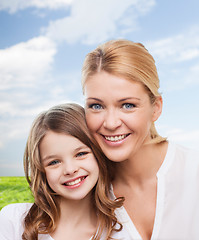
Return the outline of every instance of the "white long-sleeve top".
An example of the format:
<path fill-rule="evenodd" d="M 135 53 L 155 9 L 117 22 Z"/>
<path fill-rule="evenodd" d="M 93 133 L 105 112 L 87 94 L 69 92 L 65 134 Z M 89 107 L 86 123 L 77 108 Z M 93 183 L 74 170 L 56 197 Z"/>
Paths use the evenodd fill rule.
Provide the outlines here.
<path fill-rule="evenodd" d="M 22 236 L 24 229 L 23 224 L 24 218 L 32 205 L 32 203 L 18 203 L 14 204 L 11 204 L 4 207 L 0 212 L 0 240 L 22 240 Z M 129 232 L 124 228 L 119 232 L 114 232 L 112 235 L 113 238 L 119 240 L 132 240 L 132 239 Z M 55 240 L 48 234 L 39 234 L 38 239 L 41 240 Z M 101 240 L 106 240 L 102 233 Z M 88 240 L 92 240 L 92 237 L 89 239 Z M 67 236 L 66 234 L 66 238 L 67 240 Z"/>
<path fill-rule="evenodd" d="M 155 218 L 151 240 L 199 240 L 199 152 L 169 142 L 168 149 L 164 161 L 157 174 L 157 198 Z M 116 210 L 117 217 L 123 224 L 130 234 L 132 239 L 140 240 L 142 239 L 134 224 L 128 215 L 124 207 Z M 112 189 L 112 198 L 115 198 L 114 194 Z"/>

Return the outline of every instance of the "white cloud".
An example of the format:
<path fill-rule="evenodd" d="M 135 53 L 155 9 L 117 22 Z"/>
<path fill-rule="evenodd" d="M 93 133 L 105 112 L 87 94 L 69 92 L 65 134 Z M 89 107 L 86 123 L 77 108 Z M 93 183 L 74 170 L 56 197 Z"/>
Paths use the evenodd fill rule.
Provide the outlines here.
<path fill-rule="evenodd" d="M 181 91 L 184 89 L 193 87 L 199 84 L 199 30 L 199 26 L 195 25 L 190 27 L 189 29 L 175 35 L 162 39 L 145 43 L 146 47 L 153 56 L 156 62 L 161 83 L 161 87 L 163 86 L 163 91 Z"/>
<path fill-rule="evenodd" d="M 34 105 L 28 105 L 25 107 L 21 105 L 18 101 L 10 101 L 9 98 L 5 104 L 1 103 L 0 112 L 1 117 L 0 126 L 0 149 L 2 149 L 7 146 L 6 144 L 12 140 L 16 141 L 20 139 L 26 139 L 28 135 L 31 125 L 33 121 L 39 113 L 40 113 L 47 110 L 51 107 L 58 104 L 61 104 L 69 102 L 75 102 L 68 99 L 66 95 L 62 94 L 61 93 L 61 98 L 57 98 L 57 93 L 59 96 L 60 92 L 61 91 L 57 88 L 54 93 L 55 95 L 52 94 L 50 99 L 43 99 L 43 100 L 33 104 Z M 24 96 L 24 101 L 29 98 Z M 30 95 L 31 98 L 34 98 L 34 95 Z M 75 101 L 77 103 L 82 104 L 81 102 Z"/>
<path fill-rule="evenodd" d="M 22 165 L 22 163 L 20 162 L 18 163 L 13 163 L 15 164 L 11 163 L 10 164 L 8 163 L 1 163 L 1 168 L 17 169 L 21 169 Z M 3 161 L 6 162 L 6 160 Z M 1 173 L 0 175 L 2 176 Z"/>
<path fill-rule="evenodd" d="M 165 136 L 169 139 L 168 140 L 172 141 L 187 147 L 192 148 L 199 149 L 199 129 L 185 130 L 187 129 L 178 128 L 169 126 L 166 124 L 159 124 L 161 125 L 157 125 L 157 129 L 160 134 L 160 135 Z M 197 118 L 197 115 L 196 116 Z"/>
<path fill-rule="evenodd" d="M 24 9 L 32 7 L 39 8 L 57 9 L 60 8 L 67 7 L 71 4 L 73 0 L 8 0 L 1 0 L 0 3 L 0 10 L 6 10 L 10 12 L 10 13 L 14 13 L 20 10 L 24 10 Z"/>
<path fill-rule="evenodd" d="M 188 72 L 186 76 L 185 81 L 186 86 L 192 84 L 199 84 L 199 62 L 196 63 L 188 69 Z"/>
<path fill-rule="evenodd" d="M 24 121 L 22 121 L 22 119 L 31 118 L 31 119 L 39 113 L 49 108 L 54 105 L 66 102 L 71 102 L 70 98 L 67 96 L 67 92 L 65 88 L 61 88 L 59 85 L 57 86 L 50 85 L 49 89 L 45 88 L 45 92 L 46 90 L 48 92 L 47 96 L 43 96 L 42 92 L 40 95 L 37 91 L 31 91 L 31 89 L 23 89 L 23 91 L 27 93 L 17 97 L 17 93 L 15 93 L 11 94 L 11 98 L 8 93 L 6 97 L 5 95 L 1 101 L 0 99 L 0 113 L 1 117 L 0 126 L 3 122 L 3 124 L 0 128 L 5 130 L 9 125 L 9 124 L 4 127 L 4 124 L 6 124 L 9 122 L 6 120 L 10 119 L 13 122 L 10 122 L 10 126 L 15 125 L 16 122 L 17 124 L 18 119 L 20 119 L 19 123 Z M 21 128 L 23 128 L 23 124 L 22 123 Z"/>
<path fill-rule="evenodd" d="M 33 116 L 32 118 L 28 118 L 20 117 L 14 119 L 10 117 L 0 122 L 0 142 L 2 143 L 1 148 L 3 148 L 5 147 L 8 140 L 13 140 L 13 139 L 17 140 L 26 138 L 27 136 L 27 134 L 30 128 L 31 123 L 33 119 Z"/>
<path fill-rule="evenodd" d="M 199 149 L 199 130 L 188 131 L 184 131 L 181 129 L 175 129 L 175 130 L 168 132 L 168 138 L 171 140 L 184 145 L 192 148 Z"/>
<path fill-rule="evenodd" d="M 152 42 L 148 42 L 147 44 L 147 48 L 151 51 L 153 56 L 159 60 L 157 61 L 162 61 L 168 63 L 174 62 L 177 63 L 187 61 L 194 59 L 199 58 L 199 26 L 194 26 L 187 31 L 183 33 L 179 34 Z"/>
<path fill-rule="evenodd" d="M 143 15 L 147 12 L 154 6 L 155 2 L 154 0 L 122 0 L 124 1 L 116 0 L 108 0 L 110 1 L 102 0 L 83 0 L 75 0 L 71 6 L 71 15 L 61 19 L 51 22 L 47 29 L 44 30 L 47 36 L 57 41 L 65 41 L 68 43 L 74 43 L 80 41 L 86 44 L 91 44 L 98 43 L 113 37 L 118 36 L 127 31 L 134 31 L 137 27 L 136 20 L 139 15 Z M 123 27 L 122 31 L 119 31 L 119 25 Z"/>
<path fill-rule="evenodd" d="M 171 63 L 167 65 L 165 63 L 165 67 L 164 72 L 165 70 L 164 76 L 161 77 L 161 80 L 166 86 L 164 90 L 173 91 L 182 91 L 188 88 L 190 92 L 192 88 L 193 90 L 197 88 L 198 88 L 199 80 L 199 59 L 197 59 L 197 61 L 190 62 L 185 65 L 183 63 L 179 64 L 176 64 L 171 61 Z M 197 94 L 195 98 L 199 99 Z"/>
<path fill-rule="evenodd" d="M 9 141 L 13 140 L 26 139 L 28 132 L 33 121 L 36 116 L 43 111 L 44 111 L 55 105 L 74 101 L 70 99 L 68 92 L 67 93 L 68 88 L 74 93 L 75 89 L 73 89 L 73 83 L 71 83 L 72 87 L 70 87 L 70 83 L 66 83 L 66 86 L 60 86 L 61 82 L 56 85 L 54 83 L 50 84 L 51 85 L 46 84 L 43 91 L 40 94 L 36 88 L 36 92 L 31 89 L 22 88 L 22 94 L 17 92 L 21 89 L 18 88 L 10 94 L 6 93 L 3 93 L 0 99 L 0 114 L 1 118 L 0 123 L 0 149 L 4 148 Z M 48 93 L 44 96 L 44 92 L 46 92 Z"/>
<path fill-rule="evenodd" d="M 51 65 L 53 62 L 53 58 L 56 52 L 56 48 L 54 44 L 51 40 L 46 37 L 40 36 L 42 37 L 33 38 L 27 42 L 23 42 L 9 48 L 0 51 L 0 62 L 1 82 L 0 89 L 8 89 L 8 88 L 21 85 L 22 86 L 30 86 L 37 81 L 41 79 L 42 76 L 50 70 Z"/>
<path fill-rule="evenodd" d="M 0 148 L 4 148 L 6 145 L 6 143 L 12 140 L 26 139 L 28 135 L 29 130 L 33 121 L 39 113 L 48 109 L 54 105 L 56 104 L 54 100 L 44 101 L 39 104 L 38 103 L 31 106 L 32 105 L 25 107 L 21 106 L 18 102 L 14 103 L 15 102 L 9 102 L 9 101 L 0 108 L 0 112 L 2 117 L 0 123 Z"/>

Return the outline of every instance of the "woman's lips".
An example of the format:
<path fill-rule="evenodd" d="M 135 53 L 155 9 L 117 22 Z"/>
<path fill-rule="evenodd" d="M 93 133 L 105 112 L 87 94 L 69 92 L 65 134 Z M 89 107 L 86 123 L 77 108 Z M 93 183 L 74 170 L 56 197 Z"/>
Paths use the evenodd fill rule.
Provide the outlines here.
<path fill-rule="evenodd" d="M 131 134 L 129 132 L 128 134 L 114 135 L 115 136 L 107 135 L 102 135 L 106 140 L 112 142 L 116 142 L 120 141 L 124 139 Z"/>
<path fill-rule="evenodd" d="M 103 140 L 105 144 L 111 147 L 118 147 L 122 145 L 123 145 L 123 144 L 127 139 L 130 134 L 130 133 L 126 134 L 122 134 L 112 135 L 107 135 L 99 134 L 102 136 L 102 140 Z"/>

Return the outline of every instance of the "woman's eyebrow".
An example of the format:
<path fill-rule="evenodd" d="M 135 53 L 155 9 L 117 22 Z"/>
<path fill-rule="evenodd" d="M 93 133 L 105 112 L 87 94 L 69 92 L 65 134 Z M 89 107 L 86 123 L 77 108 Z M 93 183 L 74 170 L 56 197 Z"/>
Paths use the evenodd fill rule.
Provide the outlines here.
<path fill-rule="evenodd" d="M 142 100 L 140 98 L 134 97 L 127 97 L 125 98 L 119 99 L 118 102 L 122 102 L 128 100 L 134 100 L 132 99 L 138 100 Z"/>
<path fill-rule="evenodd" d="M 101 102 L 104 102 L 102 100 L 94 97 L 90 97 L 85 100 L 93 100 Z"/>

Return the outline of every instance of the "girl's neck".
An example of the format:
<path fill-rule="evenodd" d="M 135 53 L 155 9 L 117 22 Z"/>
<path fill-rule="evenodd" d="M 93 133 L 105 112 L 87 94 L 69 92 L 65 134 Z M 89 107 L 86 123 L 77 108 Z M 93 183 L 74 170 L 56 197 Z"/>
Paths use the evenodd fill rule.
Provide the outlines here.
<path fill-rule="evenodd" d="M 90 239 L 95 232 L 97 227 L 97 218 L 95 209 L 94 209 L 92 201 L 90 196 L 88 196 L 81 200 L 75 200 L 61 199 L 60 206 L 60 218 L 56 229 L 51 235 L 55 240 L 60 239 L 58 240 L 71 239 Z"/>
<path fill-rule="evenodd" d="M 86 218 L 94 220 L 93 218 L 96 218 L 95 214 L 96 212 L 94 208 L 93 204 L 91 200 L 91 195 L 87 195 L 84 199 L 79 200 L 75 200 L 61 199 L 60 208 L 60 219 L 65 221 L 65 222 L 69 221 L 71 223 L 69 224 L 74 223 L 74 224 L 86 220 Z"/>
<path fill-rule="evenodd" d="M 116 164 L 116 172 L 115 177 L 116 175 L 114 182 L 116 183 L 118 182 L 126 184 L 131 184 L 132 186 L 132 179 L 135 184 L 140 184 L 145 183 L 147 179 L 151 179 L 155 177 L 158 171 L 164 160 L 167 150 L 168 142 L 163 142 L 165 143 L 153 144 L 149 144 L 145 145 L 135 154 L 130 158 L 125 161 L 117 163 Z"/>

